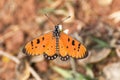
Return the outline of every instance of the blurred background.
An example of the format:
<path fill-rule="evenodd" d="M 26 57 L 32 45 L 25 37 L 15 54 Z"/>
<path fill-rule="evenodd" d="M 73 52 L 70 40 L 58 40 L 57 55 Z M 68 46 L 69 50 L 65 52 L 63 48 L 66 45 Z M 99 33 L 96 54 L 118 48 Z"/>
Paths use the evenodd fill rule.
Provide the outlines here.
<path fill-rule="evenodd" d="M 120 80 L 120 1 L 118 0 L 0 0 L 0 80 Z M 68 34 L 78 40 L 86 46 L 89 52 L 88 58 L 76 60 L 72 59 L 71 59 L 67 61 L 62 61 L 58 59 L 52 60 L 54 61 L 46 61 L 42 55 L 38 56 L 26 56 L 22 53 L 22 49 L 24 46 L 26 42 L 47 32 L 53 30 L 55 25 L 50 22 L 54 21 L 52 22 L 57 23 L 69 16 L 71 16 L 72 17 L 68 19 L 62 23 L 64 31 L 65 29 L 69 30 Z M 46 12 L 48 15 L 52 20 L 52 21 L 45 16 Z"/>

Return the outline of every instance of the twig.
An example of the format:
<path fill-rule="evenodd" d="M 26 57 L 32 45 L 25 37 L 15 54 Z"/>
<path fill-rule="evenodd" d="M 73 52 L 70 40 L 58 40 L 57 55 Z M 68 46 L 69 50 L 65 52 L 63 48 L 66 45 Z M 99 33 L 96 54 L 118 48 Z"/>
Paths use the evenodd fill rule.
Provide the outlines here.
<path fill-rule="evenodd" d="M 35 80 L 42 80 L 33 68 L 30 66 L 29 68 L 31 73 L 35 78 Z"/>
<path fill-rule="evenodd" d="M 75 60 L 72 58 L 70 58 L 70 62 L 73 73 L 73 74 L 77 72 L 76 71 Z"/>
<path fill-rule="evenodd" d="M 12 60 L 16 63 L 19 64 L 20 62 L 20 60 L 12 55 L 9 54 L 9 53 L 2 51 L 0 51 L 0 55 L 5 56 Z"/>
<path fill-rule="evenodd" d="M 19 64 L 20 62 L 20 60 L 14 56 L 9 54 L 9 53 L 2 51 L 0 51 L 0 55 L 5 56 L 12 60 L 16 63 Z M 35 80 L 42 80 L 32 67 L 29 65 L 29 68 L 32 75 L 34 76 Z"/>

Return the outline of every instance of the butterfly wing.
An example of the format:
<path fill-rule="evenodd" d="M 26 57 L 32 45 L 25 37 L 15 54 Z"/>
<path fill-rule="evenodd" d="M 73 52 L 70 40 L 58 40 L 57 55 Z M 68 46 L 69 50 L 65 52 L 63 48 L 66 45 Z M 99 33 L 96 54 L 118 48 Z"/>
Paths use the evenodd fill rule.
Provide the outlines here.
<path fill-rule="evenodd" d="M 67 56 L 70 56 L 74 58 L 80 58 L 81 59 L 81 58 L 84 58 L 87 57 L 88 54 L 87 51 L 84 45 L 82 45 L 79 41 L 76 40 L 66 34 L 62 32 L 60 33 L 60 39 L 59 39 L 59 49 L 60 49 L 59 51 L 60 51 L 60 55 L 61 55 L 61 57 L 63 57 L 64 60 L 64 57 L 65 57 L 65 61 L 67 59 Z M 61 59 L 62 59 L 62 58 Z"/>
<path fill-rule="evenodd" d="M 23 47 L 23 52 L 29 55 L 34 55 L 32 56 L 37 55 L 39 55 L 43 53 L 45 53 L 45 58 L 46 58 L 50 59 L 48 58 L 52 59 L 50 58 L 55 55 L 56 52 L 55 47 L 56 44 L 55 43 L 56 39 L 55 41 L 55 37 L 53 37 L 53 33 L 52 32 L 48 32 L 50 33 L 44 34 L 44 35 L 34 39 L 26 44 L 24 48 Z"/>

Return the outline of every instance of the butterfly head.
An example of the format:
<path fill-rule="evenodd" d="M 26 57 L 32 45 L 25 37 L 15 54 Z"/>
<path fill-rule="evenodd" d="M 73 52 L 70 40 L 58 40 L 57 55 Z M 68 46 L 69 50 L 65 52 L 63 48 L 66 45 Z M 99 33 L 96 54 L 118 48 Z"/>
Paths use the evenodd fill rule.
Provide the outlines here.
<path fill-rule="evenodd" d="M 61 30 L 62 32 L 62 25 L 56 25 L 55 27 L 55 31 L 54 29 L 53 33 L 55 37 L 59 37 L 60 35 Z"/>

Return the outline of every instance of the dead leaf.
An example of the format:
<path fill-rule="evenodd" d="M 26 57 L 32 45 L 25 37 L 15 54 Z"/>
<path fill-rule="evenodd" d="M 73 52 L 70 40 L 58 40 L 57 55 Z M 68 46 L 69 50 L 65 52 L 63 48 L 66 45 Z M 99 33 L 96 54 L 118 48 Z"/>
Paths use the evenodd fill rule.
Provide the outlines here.
<path fill-rule="evenodd" d="M 87 58 L 78 60 L 78 64 L 83 65 L 85 65 L 87 63 L 96 63 L 106 58 L 110 53 L 111 49 L 107 48 L 105 48 L 100 51 L 91 50 L 91 52 L 89 52 L 89 56 Z"/>
<path fill-rule="evenodd" d="M 108 65 L 104 67 L 103 72 L 105 74 L 105 78 L 107 78 L 104 80 L 120 80 L 120 62 L 115 62 L 117 63 L 113 63 Z"/>

